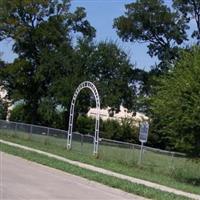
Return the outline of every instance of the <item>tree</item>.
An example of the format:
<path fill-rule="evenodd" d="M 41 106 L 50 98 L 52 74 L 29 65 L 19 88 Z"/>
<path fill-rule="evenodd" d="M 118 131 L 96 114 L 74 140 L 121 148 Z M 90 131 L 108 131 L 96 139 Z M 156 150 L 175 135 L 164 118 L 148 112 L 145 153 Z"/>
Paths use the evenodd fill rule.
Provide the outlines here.
<path fill-rule="evenodd" d="M 26 121 L 37 123 L 40 121 L 40 116 L 38 113 L 40 103 L 46 101 L 47 97 L 55 106 L 55 98 L 53 97 L 52 90 L 58 79 L 67 76 L 69 77 L 73 72 L 73 46 L 72 41 L 73 33 L 82 33 L 82 37 L 86 38 L 89 40 L 95 36 L 95 30 L 85 18 L 86 14 L 83 8 L 77 8 L 74 13 L 69 12 L 70 2 L 69 0 L 59 1 L 47 0 L 49 1 L 41 0 L 32 1 L 30 0 L 16 0 L 12 1 L 2 0 L 0 7 L 0 13 L 1 17 L 0 22 L 0 40 L 7 38 L 12 38 L 14 41 L 13 50 L 19 57 L 11 64 L 0 70 L 1 82 L 8 91 L 8 94 L 13 101 L 17 101 L 22 99 L 25 103 L 25 112 L 27 117 Z"/>
<path fill-rule="evenodd" d="M 0 119 L 1 119 L 5 120 L 7 116 L 8 106 L 8 104 L 0 98 Z"/>
<path fill-rule="evenodd" d="M 1 59 L 1 57 L 3 53 L 1 51 L 0 54 L 0 69 L 4 67 L 5 66 L 5 62 Z"/>
<path fill-rule="evenodd" d="M 26 122 L 50 125 L 54 125 L 55 118 L 58 118 L 56 114 L 58 106 L 62 108 L 62 123 L 67 129 L 67 124 L 71 99 L 76 88 L 82 81 L 89 80 L 96 84 L 102 98 L 102 106 L 110 105 L 116 109 L 122 104 L 129 108 L 133 108 L 135 95 L 134 92 L 134 85 L 131 78 L 133 72 L 133 68 L 125 52 L 112 42 L 102 42 L 98 44 L 94 43 L 95 30 L 86 19 L 86 14 L 84 8 L 79 8 L 73 13 L 69 12 L 70 1 L 47 1 L 43 0 L 31 1 L 16 0 L 14 1 L 3 1 L 0 10 L 1 15 L 0 24 L 1 28 L 0 33 L 0 39 L 11 37 L 15 42 L 13 48 L 14 52 L 18 54 L 18 58 L 13 63 L 8 65 L 0 70 L 1 83 L 8 91 L 8 96 L 15 102 L 23 99 L 24 104 L 23 108 Z M 90 105 L 94 102 L 91 96 L 87 91 L 83 91 L 77 101 L 78 108 L 76 113 L 86 113 Z M 77 39 L 76 43 L 73 43 L 73 39 Z"/>
<path fill-rule="evenodd" d="M 97 44 L 93 43 L 88 44 L 84 42 L 79 44 L 77 47 L 78 60 L 80 61 L 80 68 L 84 71 L 81 71 L 82 75 L 85 71 L 85 76 L 90 80 L 95 83 L 99 91 L 101 98 L 101 106 L 105 107 L 109 106 L 116 110 L 119 110 L 119 106 L 123 105 L 128 108 L 133 110 L 135 105 L 136 91 L 134 82 L 132 78 L 135 71 L 134 66 L 130 62 L 129 58 L 127 55 L 118 45 L 111 41 L 101 42 Z"/>
<path fill-rule="evenodd" d="M 197 27 L 197 30 L 194 30 L 193 34 L 192 32 L 192 37 L 196 37 L 198 41 L 198 45 L 200 42 L 200 1 L 198 0 L 173 0 L 173 7 L 181 13 L 188 23 L 192 20 L 194 19 L 196 23 Z"/>
<path fill-rule="evenodd" d="M 158 141 L 158 145 L 161 144 L 168 148 L 173 149 L 184 152 L 191 156 L 198 157 L 200 156 L 200 139 L 199 135 L 200 129 L 200 118 L 199 114 L 200 110 L 200 89 L 200 47 L 195 47 L 188 51 L 183 52 L 180 61 L 176 63 L 175 67 L 172 69 L 165 75 L 159 78 L 160 85 L 155 88 L 155 95 L 152 96 L 150 102 L 152 114 L 152 133 L 157 136 Z"/>
<path fill-rule="evenodd" d="M 118 36 L 124 41 L 139 42 L 146 42 L 148 47 L 148 52 L 150 56 L 157 56 L 161 63 L 158 67 L 165 71 L 169 65 L 164 63 L 170 63 L 177 58 L 179 48 L 183 41 L 187 39 L 186 28 L 187 30 L 186 22 L 184 18 L 180 17 L 178 13 L 170 10 L 170 8 L 166 6 L 162 0 L 139 0 L 133 3 L 125 5 L 126 10 L 125 14 L 119 17 L 114 20 L 114 28 L 116 28 Z"/>
<path fill-rule="evenodd" d="M 187 9 L 181 9 L 187 12 L 187 18 L 182 14 L 180 6 L 186 1 L 177 0 L 177 3 L 173 10 L 168 7 L 163 0 L 139 0 L 135 2 L 125 5 L 126 10 L 124 15 L 119 17 L 114 20 L 114 27 L 116 30 L 119 37 L 124 41 L 139 42 L 143 42 L 147 43 L 148 50 L 148 54 L 152 57 L 157 56 L 160 61 L 159 65 L 152 66 L 149 72 L 142 70 L 137 69 L 134 78 L 137 82 L 139 90 L 139 97 L 137 100 L 137 107 L 144 112 L 149 112 L 148 97 L 152 95 L 152 87 L 157 84 L 156 78 L 165 73 L 170 69 L 179 58 L 179 54 L 183 47 L 184 41 L 188 40 L 187 32 L 185 32 L 189 29 L 188 18 L 189 13 Z"/>
<path fill-rule="evenodd" d="M 18 122 L 22 122 L 22 123 L 26 121 L 26 115 L 24 107 L 25 109 L 25 107 L 23 103 L 18 103 L 20 104 L 16 105 L 15 106 L 11 111 L 9 120 L 12 121 Z"/>
<path fill-rule="evenodd" d="M 81 133 L 82 134 L 92 134 L 94 133 L 95 123 L 95 119 L 91 118 L 92 117 L 83 116 L 79 116 L 77 119 L 76 124 L 77 122 L 77 131 Z"/>
<path fill-rule="evenodd" d="M 6 102 L 5 97 L 3 99 L 0 93 L 0 119 L 6 119 L 8 107 L 8 102 Z M 0 71 L 2 67 L 3 68 L 6 64 L 1 58 L 2 54 L 0 51 Z M 3 87 L 0 85 L 0 92 L 2 92 Z"/>
<path fill-rule="evenodd" d="M 117 140 L 126 142 L 130 142 L 137 143 L 138 141 L 138 128 L 134 126 L 133 121 L 134 120 L 128 119 L 124 119 L 120 122 L 115 120 L 110 120 L 102 121 L 101 119 L 100 126 L 100 137 L 103 138 Z M 93 134 L 94 131 L 95 119 L 85 116 L 79 116 L 77 120 L 77 131 L 83 134 Z"/>
<path fill-rule="evenodd" d="M 134 69 L 129 60 L 125 52 L 118 47 L 115 43 L 111 42 L 103 42 L 97 43 L 83 39 L 80 39 L 75 47 L 75 50 L 73 66 L 73 75 L 64 77 L 56 80 L 57 81 L 53 88 L 52 92 L 57 103 L 63 107 L 67 116 L 70 106 L 72 97 L 78 85 L 83 81 L 88 80 L 94 83 L 98 90 L 100 96 L 101 102 L 101 107 L 105 107 L 110 106 L 114 110 L 119 110 L 119 106 L 122 104 L 130 109 L 134 109 L 136 95 L 135 94 L 134 86 L 132 82 L 132 73 L 134 73 Z M 77 121 L 78 115 L 85 115 L 88 111 L 90 107 L 95 107 L 95 101 L 91 91 L 87 90 L 82 90 L 77 99 L 76 104 L 74 121 Z"/>

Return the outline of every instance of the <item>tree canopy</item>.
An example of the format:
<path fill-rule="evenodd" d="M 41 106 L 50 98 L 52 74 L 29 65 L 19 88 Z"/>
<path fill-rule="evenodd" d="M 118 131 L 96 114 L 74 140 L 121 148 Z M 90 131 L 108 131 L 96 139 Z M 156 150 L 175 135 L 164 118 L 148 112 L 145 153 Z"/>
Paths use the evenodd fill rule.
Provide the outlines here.
<path fill-rule="evenodd" d="M 173 7 L 182 14 L 182 17 L 184 17 L 188 23 L 192 21 L 193 20 L 195 20 L 197 29 L 193 31 L 192 36 L 192 37 L 196 37 L 198 41 L 198 45 L 200 41 L 200 1 L 198 0 L 173 0 Z"/>
<path fill-rule="evenodd" d="M 173 148 L 177 150 L 186 152 L 192 156 L 200 157 L 200 136 L 199 138 L 200 126 L 199 124 L 200 118 L 199 114 L 200 110 L 200 75 L 200 47 L 196 47 L 191 50 L 183 52 L 180 61 L 177 62 L 174 68 L 170 70 L 167 74 L 159 78 L 159 85 L 155 89 L 155 95 L 152 96 L 150 101 L 152 116 L 152 130 L 154 135 L 157 135 L 158 139 L 158 142 L 163 143 L 170 148 Z"/>
<path fill-rule="evenodd" d="M 9 64 L 2 68 L 0 72 L 1 82 L 8 91 L 8 95 L 13 102 L 23 100 L 23 107 L 27 122 L 42 123 L 50 123 L 57 117 L 52 113 L 56 113 L 59 105 L 65 113 L 65 117 L 63 120 L 67 121 L 69 107 L 73 93 L 80 82 L 86 80 L 94 81 L 99 90 L 102 97 L 102 105 L 105 106 L 109 105 L 117 109 L 121 103 L 132 109 L 133 103 L 134 92 L 131 77 L 133 72 L 133 68 L 125 52 L 112 42 L 104 42 L 96 43 L 92 41 L 95 36 L 95 30 L 86 18 L 86 13 L 84 8 L 78 7 L 74 12 L 70 12 L 70 1 L 55 1 L 47 0 L 27 1 L 16 0 L 14 1 L 3 1 L 1 6 L 0 13 L 2 17 L 0 20 L 0 39 L 11 38 L 14 40 L 13 51 L 19 56 L 13 63 Z M 81 92 L 82 98 L 76 103 L 85 106 L 80 106 L 80 112 L 86 112 L 92 100 L 90 95 L 86 92 Z"/>
<path fill-rule="evenodd" d="M 185 18 L 180 17 L 178 13 L 172 10 L 164 4 L 164 1 L 160 0 L 140 0 L 126 5 L 125 6 L 126 10 L 124 14 L 114 20 L 114 26 L 119 36 L 123 41 L 140 42 L 146 42 L 148 47 L 148 52 L 150 56 L 157 56 L 160 61 L 164 62 L 169 62 L 177 57 L 178 49 L 179 45 L 185 40 L 187 39 L 186 29 L 187 29 Z"/>
<path fill-rule="evenodd" d="M 101 97 L 101 102 L 102 106 L 112 106 L 117 109 L 121 104 L 125 106 L 130 109 L 133 109 L 134 103 L 136 97 L 135 92 L 134 86 L 135 87 L 132 77 L 135 72 L 134 67 L 130 62 L 130 60 L 126 53 L 115 43 L 111 41 L 103 41 L 105 42 L 100 42 L 96 44 L 95 43 L 89 44 L 89 49 L 87 44 L 82 43 L 77 47 L 77 51 L 79 58 L 80 56 L 79 60 L 82 66 L 83 72 L 85 68 L 87 72 L 88 79 L 93 81 L 97 86 L 99 90 Z"/>
<path fill-rule="evenodd" d="M 21 99 L 25 102 L 25 108 L 27 116 L 27 121 L 32 122 L 39 122 L 40 118 L 37 111 L 41 102 L 48 97 L 53 103 L 53 96 L 49 91 L 53 84 L 52 83 L 63 76 L 68 76 L 71 74 L 73 67 L 73 55 L 72 32 L 80 32 L 84 38 L 90 39 L 95 36 L 95 30 L 85 18 L 86 14 L 83 8 L 78 8 L 72 13 L 69 11 L 70 1 L 56 1 L 46 0 L 28 1 L 23 0 L 5 1 L 1 1 L 1 6 L 0 13 L 1 17 L 0 22 L 0 39 L 11 38 L 14 40 L 13 51 L 19 56 L 12 64 L 8 65 L 1 70 L 2 82 L 7 90 L 10 97 L 13 101 L 17 101 Z"/>

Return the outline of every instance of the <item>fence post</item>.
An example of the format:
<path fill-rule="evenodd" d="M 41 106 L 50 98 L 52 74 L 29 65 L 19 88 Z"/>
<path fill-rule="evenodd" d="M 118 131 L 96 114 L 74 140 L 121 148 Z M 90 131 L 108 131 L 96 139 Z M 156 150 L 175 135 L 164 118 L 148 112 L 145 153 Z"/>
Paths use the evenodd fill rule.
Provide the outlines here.
<path fill-rule="evenodd" d="M 47 136 L 49 136 L 49 127 L 47 127 Z"/>
<path fill-rule="evenodd" d="M 138 161 L 134 159 L 136 159 L 135 156 L 135 149 L 134 144 L 130 145 L 132 146 L 131 149 L 132 154 L 131 152 L 132 156 L 132 159 L 135 164 L 136 162 Z"/>
<path fill-rule="evenodd" d="M 143 152 L 143 142 L 141 142 L 141 146 L 140 153 L 139 160 L 138 164 L 141 165 Z"/>
<path fill-rule="evenodd" d="M 15 126 L 14 133 L 16 137 L 17 134 L 17 122 L 15 122 Z"/>
<path fill-rule="evenodd" d="M 81 152 L 83 152 L 83 137 L 84 137 L 82 133 L 81 135 Z"/>
<path fill-rule="evenodd" d="M 32 138 L 32 123 L 30 126 L 30 138 Z"/>
<path fill-rule="evenodd" d="M 47 133 L 44 143 L 47 145 L 49 142 L 49 138 L 50 140 L 49 135 L 49 128 L 47 126 Z"/>
<path fill-rule="evenodd" d="M 173 167 L 174 156 L 174 152 L 172 152 L 171 155 L 171 160 L 170 164 L 171 162 L 170 166 L 171 165 L 170 167 L 173 171 L 174 165 Z"/>

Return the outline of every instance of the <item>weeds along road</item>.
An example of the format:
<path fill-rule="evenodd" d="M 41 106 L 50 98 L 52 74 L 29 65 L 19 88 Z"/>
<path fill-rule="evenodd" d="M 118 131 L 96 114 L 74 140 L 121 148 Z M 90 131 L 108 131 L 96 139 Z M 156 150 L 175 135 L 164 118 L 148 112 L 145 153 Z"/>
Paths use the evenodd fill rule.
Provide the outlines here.
<path fill-rule="evenodd" d="M 143 200 L 145 199 L 116 189 L 111 188 L 95 182 L 91 181 L 54 169 L 32 162 L 1 152 L 0 153 L 0 200 L 19 200 L 24 199 L 29 200 L 33 199 L 42 200 L 46 199 L 53 200 L 59 200 L 63 199 L 68 200 L 76 199 L 85 200 L 96 200 L 94 199 L 103 200 L 121 200 L 126 199 L 139 200 Z"/>

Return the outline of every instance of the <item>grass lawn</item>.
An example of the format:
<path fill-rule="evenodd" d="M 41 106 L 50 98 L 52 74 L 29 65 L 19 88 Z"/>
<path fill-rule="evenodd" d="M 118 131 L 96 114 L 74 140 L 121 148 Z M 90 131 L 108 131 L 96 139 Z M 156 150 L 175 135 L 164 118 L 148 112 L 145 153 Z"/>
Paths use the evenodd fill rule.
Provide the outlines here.
<path fill-rule="evenodd" d="M 50 157 L 33 152 L 28 151 L 18 148 L 10 146 L 5 144 L 1 144 L 0 147 L 0 151 L 1 151 L 15 155 L 26 159 L 32 161 L 51 167 L 70 173 L 76 175 L 86 178 L 90 180 L 96 181 L 112 187 L 114 188 L 118 188 L 130 193 L 136 194 L 147 198 L 158 200 L 188 200 L 189 198 L 184 197 L 161 191 L 141 185 L 135 184 L 128 181 L 119 179 L 111 176 L 109 176 L 102 174 L 78 167 Z"/>
<path fill-rule="evenodd" d="M 73 150 L 68 152 L 65 147 L 66 145 L 66 140 L 64 139 L 39 135 L 32 135 L 30 138 L 30 135 L 23 133 L 14 133 L 3 130 L 0 133 L 0 138 L 9 141 L 24 145 L 42 150 L 48 152 L 71 159 L 79 161 L 114 171 L 123 174 L 134 177 L 139 178 L 175 188 L 188 192 L 200 194 L 200 163 L 196 163 L 191 161 L 184 158 L 174 158 L 173 162 L 176 163 L 175 167 L 169 170 L 167 166 L 168 166 L 169 159 L 166 155 L 161 155 L 150 152 L 145 152 L 145 159 L 148 160 L 149 159 L 152 164 L 150 164 L 146 160 L 142 166 L 138 166 L 134 158 L 134 151 L 137 156 L 139 151 L 127 149 L 117 147 L 100 146 L 100 153 L 98 159 L 91 155 L 93 144 L 88 142 L 88 143 L 85 142 L 82 147 L 83 152 Z M 79 142 L 73 142 L 73 147 L 78 150 L 81 146 Z M 155 160 L 151 161 L 152 157 Z M 131 157 L 132 159 L 128 158 Z"/>

